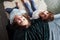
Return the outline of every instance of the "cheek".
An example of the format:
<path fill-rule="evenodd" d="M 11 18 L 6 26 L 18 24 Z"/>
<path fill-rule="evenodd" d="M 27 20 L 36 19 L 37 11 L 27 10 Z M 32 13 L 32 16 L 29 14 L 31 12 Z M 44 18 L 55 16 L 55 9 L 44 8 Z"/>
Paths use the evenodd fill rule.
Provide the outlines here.
<path fill-rule="evenodd" d="M 46 15 L 41 15 L 41 17 L 43 20 L 48 19 L 48 16 Z"/>
<path fill-rule="evenodd" d="M 28 25 L 28 21 L 26 20 L 25 20 L 20 24 L 24 25 Z"/>
<path fill-rule="evenodd" d="M 18 23 L 21 23 L 21 21 L 18 21 Z"/>
<path fill-rule="evenodd" d="M 23 20 L 23 24 L 25 24 L 29 22 L 27 20 Z"/>

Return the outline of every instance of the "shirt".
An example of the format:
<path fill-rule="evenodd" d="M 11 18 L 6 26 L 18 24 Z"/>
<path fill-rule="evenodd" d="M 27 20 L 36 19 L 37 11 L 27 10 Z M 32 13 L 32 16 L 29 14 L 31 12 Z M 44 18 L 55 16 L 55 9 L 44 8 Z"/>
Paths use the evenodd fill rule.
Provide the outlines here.
<path fill-rule="evenodd" d="M 17 28 L 17 25 L 16 28 L 11 28 L 11 25 L 9 29 L 9 27 L 7 27 L 9 35 L 10 35 L 9 38 L 10 36 L 10 40 L 49 40 L 49 29 L 48 22 L 43 22 L 42 20 L 38 19 L 33 19 L 35 20 L 31 20 L 32 24 L 29 28 L 25 29 L 20 30 L 22 29 L 21 28 Z M 15 27 L 15 26 L 14 25 L 14 27 Z"/>
<path fill-rule="evenodd" d="M 50 36 L 49 40 L 60 40 L 60 14 L 56 14 L 55 16 L 54 14 L 54 21 L 49 22 L 49 24 Z"/>

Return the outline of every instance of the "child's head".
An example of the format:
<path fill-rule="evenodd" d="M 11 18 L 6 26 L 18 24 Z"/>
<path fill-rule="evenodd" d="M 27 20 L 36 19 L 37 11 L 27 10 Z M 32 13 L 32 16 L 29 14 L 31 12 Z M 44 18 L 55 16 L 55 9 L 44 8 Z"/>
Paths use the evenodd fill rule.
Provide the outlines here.
<path fill-rule="evenodd" d="M 29 19 L 28 15 L 27 15 L 25 10 L 21 10 L 15 9 L 11 12 L 10 17 L 10 24 L 15 23 L 20 26 L 26 26 L 30 25 Z"/>
<path fill-rule="evenodd" d="M 47 15 L 48 21 L 53 21 L 54 20 L 54 16 L 52 12 L 48 11 Z"/>
<path fill-rule="evenodd" d="M 54 19 L 53 13 L 48 11 L 43 11 L 45 12 L 42 12 L 38 15 L 40 16 L 42 20 L 51 21 Z"/>

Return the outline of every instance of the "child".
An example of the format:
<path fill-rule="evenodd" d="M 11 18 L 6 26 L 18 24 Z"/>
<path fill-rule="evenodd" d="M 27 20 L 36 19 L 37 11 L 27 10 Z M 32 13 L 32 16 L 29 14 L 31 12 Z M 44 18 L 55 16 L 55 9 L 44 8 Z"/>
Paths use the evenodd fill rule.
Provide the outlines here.
<path fill-rule="evenodd" d="M 35 4 L 35 1 L 33 0 L 22 0 L 22 1 L 27 9 L 28 9 L 29 13 L 28 14 L 30 15 L 30 19 L 39 19 L 37 18 L 41 17 L 42 12 L 45 14 L 42 14 L 47 16 L 43 17 L 43 18 L 47 19 L 49 14 L 48 15 L 46 14 L 50 12 L 47 11 L 47 6 L 44 1 L 45 0 L 39 0 L 40 4 L 41 5 L 36 4 L 39 6 L 39 10 Z M 29 4 L 29 2 L 30 2 L 30 3 Z M 43 7 L 43 8 L 42 9 L 42 7 Z"/>
<path fill-rule="evenodd" d="M 25 10 L 13 9 L 11 13 L 10 12 L 10 16 L 9 21 L 10 19 L 10 24 L 16 23 L 21 26 L 25 26 L 25 29 L 26 27 L 27 29 L 30 24 L 30 22 L 27 14 Z"/>

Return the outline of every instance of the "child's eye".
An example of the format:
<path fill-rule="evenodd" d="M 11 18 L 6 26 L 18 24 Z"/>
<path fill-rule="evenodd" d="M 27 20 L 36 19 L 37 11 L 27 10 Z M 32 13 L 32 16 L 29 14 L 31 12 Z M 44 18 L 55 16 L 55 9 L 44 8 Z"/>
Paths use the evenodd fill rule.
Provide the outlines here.
<path fill-rule="evenodd" d="M 23 20 L 25 20 L 24 18 Z"/>

